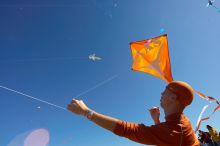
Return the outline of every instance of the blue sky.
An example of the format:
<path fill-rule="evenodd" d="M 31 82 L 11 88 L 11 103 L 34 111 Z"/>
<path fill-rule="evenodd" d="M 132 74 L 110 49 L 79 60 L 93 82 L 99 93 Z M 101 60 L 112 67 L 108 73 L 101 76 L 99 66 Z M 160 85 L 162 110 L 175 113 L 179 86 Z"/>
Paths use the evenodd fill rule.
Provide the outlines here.
<path fill-rule="evenodd" d="M 129 45 L 130 42 L 149 38 L 160 35 L 160 29 L 163 28 L 168 35 L 169 47 L 173 79 L 187 81 L 197 90 L 219 99 L 220 66 L 219 38 L 220 14 L 215 9 L 206 7 L 207 0 L 188 0 L 180 1 L 170 0 L 166 1 L 162 0 L 153 1 L 147 0 L 61 0 L 16 0 L 0 1 L 0 65 L 1 69 L 0 76 L 0 85 L 10 88 L 64 107 L 68 104 L 71 99 L 113 76 L 117 77 L 80 97 L 88 106 L 98 112 L 124 120 L 149 125 L 153 124 L 147 109 L 153 106 L 158 106 L 161 93 L 166 85 L 164 81 L 144 73 L 131 71 L 132 62 Z M 136 146 L 141 145 L 117 136 L 99 127 L 82 117 L 77 116 L 65 111 L 0 88 L 1 107 L 0 140 L 0 146 L 6 146 L 17 137 L 21 141 L 28 132 L 41 128 L 47 129 L 50 134 L 49 146 L 95 146 L 103 145 L 108 146 Z M 184 112 L 189 117 L 194 128 L 201 109 L 208 103 L 197 96 L 194 101 Z M 220 124 L 219 111 L 208 121 L 203 122 L 201 129 L 206 131 L 205 124 L 211 125 L 220 131 L 219 122 Z M 103 58 L 103 60 L 94 62 L 87 58 L 92 52 Z M 205 115 L 210 113 L 215 104 L 213 103 Z M 220 7 L 220 2 L 216 0 L 215 4 Z M 161 113 L 161 120 L 165 115 Z"/>

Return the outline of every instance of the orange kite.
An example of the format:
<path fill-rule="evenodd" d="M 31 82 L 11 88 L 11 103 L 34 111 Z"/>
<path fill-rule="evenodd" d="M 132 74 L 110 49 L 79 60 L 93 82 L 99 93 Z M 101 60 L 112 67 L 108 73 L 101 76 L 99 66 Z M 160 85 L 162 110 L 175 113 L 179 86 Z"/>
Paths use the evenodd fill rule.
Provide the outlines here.
<path fill-rule="evenodd" d="M 130 45 L 132 56 L 133 62 L 132 69 L 136 71 L 139 71 L 151 74 L 152 75 L 164 80 L 169 83 L 169 82 L 173 81 L 171 70 L 170 60 L 168 46 L 167 35 L 165 34 L 163 35 L 145 40 L 130 43 Z"/>

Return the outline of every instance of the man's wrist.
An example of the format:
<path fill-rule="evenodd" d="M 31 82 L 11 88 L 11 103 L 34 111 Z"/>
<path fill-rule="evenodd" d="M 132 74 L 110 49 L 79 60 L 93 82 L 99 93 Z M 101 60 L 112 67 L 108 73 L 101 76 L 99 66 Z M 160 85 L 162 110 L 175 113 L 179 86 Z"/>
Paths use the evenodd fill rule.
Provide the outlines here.
<path fill-rule="evenodd" d="M 154 122 L 155 124 L 159 124 L 160 123 L 160 119 L 155 119 Z"/>
<path fill-rule="evenodd" d="M 92 119 L 94 112 L 95 111 L 89 110 L 87 111 L 86 111 L 84 115 L 87 119 L 92 120 Z"/>

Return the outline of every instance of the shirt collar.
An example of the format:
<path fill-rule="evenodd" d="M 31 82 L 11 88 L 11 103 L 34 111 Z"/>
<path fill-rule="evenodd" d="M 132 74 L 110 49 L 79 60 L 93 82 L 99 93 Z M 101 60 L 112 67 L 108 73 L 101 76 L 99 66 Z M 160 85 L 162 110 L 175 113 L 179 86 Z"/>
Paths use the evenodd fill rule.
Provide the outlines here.
<path fill-rule="evenodd" d="M 175 121 L 180 120 L 182 116 L 184 116 L 182 112 L 181 113 L 177 113 L 171 114 L 165 117 L 166 121 Z"/>

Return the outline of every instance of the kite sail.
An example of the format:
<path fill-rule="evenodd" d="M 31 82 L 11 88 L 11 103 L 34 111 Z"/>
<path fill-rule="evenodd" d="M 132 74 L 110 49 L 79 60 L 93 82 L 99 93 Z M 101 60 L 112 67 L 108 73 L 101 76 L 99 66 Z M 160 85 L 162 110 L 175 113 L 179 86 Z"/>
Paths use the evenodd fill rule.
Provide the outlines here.
<path fill-rule="evenodd" d="M 133 61 L 132 70 L 139 71 L 151 74 L 152 75 L 164 80 L 169 83 L 169 82 L 173 81 L 173 77 L 172 77 L 170 61 L 168 46 L 167 35 L 165 34 L 163 35 L 145 40 L 135 42 L 131 42 L 130 45 L 132 56 Z"/>

